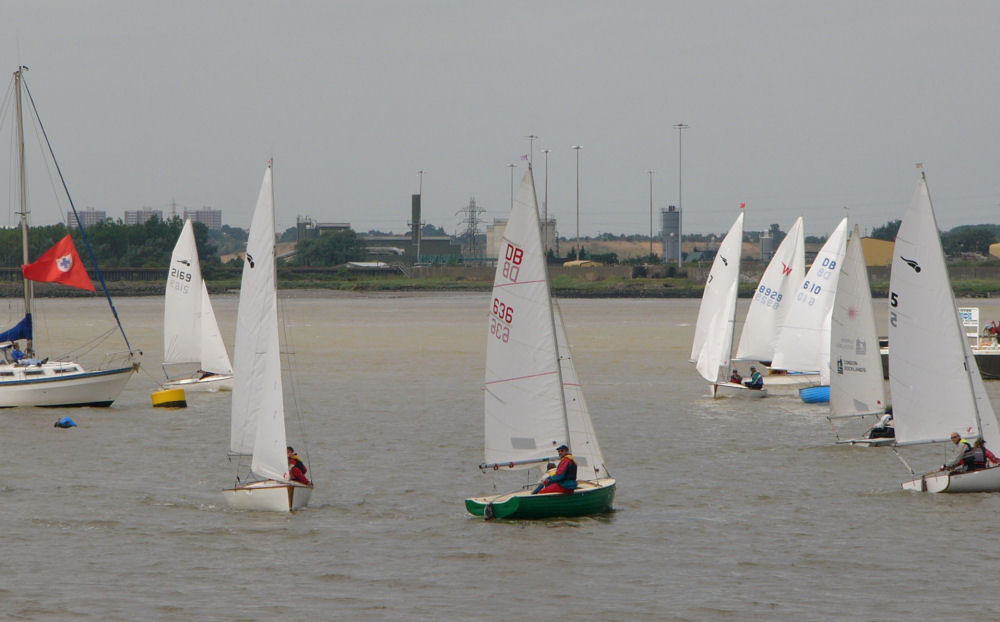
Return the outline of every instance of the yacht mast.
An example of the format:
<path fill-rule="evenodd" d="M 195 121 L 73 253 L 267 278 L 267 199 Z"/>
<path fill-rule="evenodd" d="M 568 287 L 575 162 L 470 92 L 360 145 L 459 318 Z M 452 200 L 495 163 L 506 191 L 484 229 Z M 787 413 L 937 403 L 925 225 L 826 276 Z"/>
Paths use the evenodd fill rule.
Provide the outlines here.
<path fill-rule="evenodd" d="M 17 155 L 19 174 L 19 203 L 22 234 L 22 264 L 30 264 L 28 238 L 28 209 L 26 191 L 27 186 L 26 177 L 22 107 L 22 75 L 28 68 L 24 66 L 20 66 L 14 74 L 16 99 Z M 22 279 L 24 284 L 24 301 L 25 315 L 30 318 L 32 313 L 33 283 L 27 279 Z M 27 341 L 26 352 L 33 355 L 33 338 L 29 337 Z"/>

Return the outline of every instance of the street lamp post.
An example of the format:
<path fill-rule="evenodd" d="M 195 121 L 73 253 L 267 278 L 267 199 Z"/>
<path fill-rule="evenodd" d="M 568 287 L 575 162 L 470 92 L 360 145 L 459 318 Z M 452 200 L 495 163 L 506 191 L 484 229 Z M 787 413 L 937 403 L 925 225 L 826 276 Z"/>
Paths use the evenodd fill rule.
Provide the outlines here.
<path fill-rule="evenodd" d="M 544 206 L 543 229 L 543 248 L 547 254 L 548 250 L 547 246 L 548 236 L 548 226 L 549 226 L 547 214 L 548 192 L 548 185 L 547 181 L 548 171 L 548 156 L 552 149 L 544 149 L 542 150 L 545 155 L 545 171 L 544 194 Z"/>
<path fill-rule="evenodd" d="M 672 126 L 678 130 L 679 140 L 678 144 L 679 148 L 678 167 L 678 211 L 682 213 L 682 140 L 682 131 L 689 128 L 688 124 L 679 123 Z M 680 231 L 678 233 L 678 267 L 680 267 L 682 262 L 682 254 L 681 245 L 682 237 Z"/>
<path fill-rule="evenodd" d="M 425 171 L 423 170 L 417 170 L 419 180 L 418 187 L 418 193 L 420 204 L 420 212 L 417 219 L 418 222 L 413 225 L 416 227 L 416 262 L 420 264 L 420 249 L 422 233 L 422 177 Z"/>
<path fill-rule="evenodd" d="M 580 260 L 580 242 L 579 219 L 579 200 L 580 196 L 579 185 L 579 152 L 583 147 L 579 145 L 575 145 L 570 148 L 576 151 L 576 239 L 576 259 Z"/>
<path fill-rule="evenodd" d="M 529 140 L 529 167 L 533 162 L 533 141 L 539 137 L 536 135 L 532 134 L 525 137 Z"/>
<path fill-rule="evenodd" d="M 514 181 L 514 170 L 517 165 L 512 163 L 506 165 L 510 170 L 510 209 L 513 210 L 513 203 Z"/>
<path fill-rule="evenodd" d="M 650 201 L 649 199 L 650 227 L 650 235 L 649 250 L 650 261 L 652 264 L 653 258 L 653 233 L 654 229 L 653 220 L 653 192 L 652 177 L 655 170 L 648 170 L 647 172 L 649 176 L 649 193 Z"/>

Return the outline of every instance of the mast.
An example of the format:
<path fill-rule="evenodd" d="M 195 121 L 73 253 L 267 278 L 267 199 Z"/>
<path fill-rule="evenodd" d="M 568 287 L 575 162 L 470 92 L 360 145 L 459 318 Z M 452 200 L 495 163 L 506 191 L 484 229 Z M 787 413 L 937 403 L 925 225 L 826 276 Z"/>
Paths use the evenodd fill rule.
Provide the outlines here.
<path fill-rule="evenodd" d="M 29 69 L 24 66 L 19 66 L 18 70 L 14 73 L 16 101 L 17 155 L 19 174 L 19 204 L 22 235 L 22 265 L 29 264 L 28 223 L 28 210 L 26 192 L 27 186 L 25 160 L 21 84 L 23 71 Z M 33 284 L 30 280 L 22 277 L 24 289 L 24 302 L 25 314 L 30 320 L 32 312 Z M 33 353 L 33 333 L 27 340 L 26 352 Z"/>
<path fill-rule="evenodd" d="M 565 443 L 572 454 L 569 419 L 562 370 L 561 355 L 559 348 L 556 330 L 554 306 L 552 299 L 551 285 L 547 263 L 547 258 L 544 245 L 544 237 L 542 241 L 541 252 L 543 272 L 549 299 L 548 303 L 549 316 L 552 328 L 552 334 L 556 355 L 556 369 L 558 377 L 559 394 L 563 416 L 565 435 Z M 537 200 L 534 183 L 532 166 L 529 161 L 529 172 L 532 182 L 531 187 L 534 213 L 541 238 L 541 223 L 538 217 Z"/>

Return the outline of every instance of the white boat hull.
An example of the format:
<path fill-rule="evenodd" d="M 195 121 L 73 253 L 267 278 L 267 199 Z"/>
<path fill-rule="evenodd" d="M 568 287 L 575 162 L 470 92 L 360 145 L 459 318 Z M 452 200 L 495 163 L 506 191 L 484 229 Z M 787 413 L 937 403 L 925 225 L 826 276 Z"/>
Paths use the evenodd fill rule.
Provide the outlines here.
<path fill-rule="evenodd" d="M 91 406 L 108 407 L 118 398 L 132 375 L 139 367 L 138 362 L 130 367 L 97 371 L 86 371 L 74 363 L 49 363 L 39 365 L 22 366 L 10 365 L 0 366 L 0 407 L 74 407 Z"/>
<path fill-rule="evenodd" d="M 735 397 L 752 399 L 765 397 L 769 394 L 766 388 L 758 389 L 753 389 L 741 384 L 728 382 L 724 383 L 711 384 L 712 398 Z"/>
<path fill-rule="evenodd" d="M 223 495 L 228 505 L 235 509 L 257 511 L 267 511 L 288 512 L 307 506 L 314 486 L 297 483 L 288 483 L 271 480 L 264 480 L 251 483 L 231 489 L 223 490 Z"/>
<path fill-rule="evenodd" d="M 763 376 L 765 388 L 776 394 L 797 394 L 798 389 L 822 385 L 822 381 L 819 373 L 771 373 Z"/>
<path fill-rule="evenodd" d="M 169 380 L 163 384 L 164 388 L 176 388 L 198 392 L 207 391 L 211 392 L 222 391 L 231 391 L 233 384 L 233 376 L 230 374 L 219 374 L 198 378 L 192 377 L 175 379 Z"/>
<path fill-rule="evenodd" d="M 948 493 L 1000 492 L 1000 468 L 995 467 L 968 472 L 951 474 L 947 471 L 932 472 L 902 484 L 903 489 L 919 492 Z"/>

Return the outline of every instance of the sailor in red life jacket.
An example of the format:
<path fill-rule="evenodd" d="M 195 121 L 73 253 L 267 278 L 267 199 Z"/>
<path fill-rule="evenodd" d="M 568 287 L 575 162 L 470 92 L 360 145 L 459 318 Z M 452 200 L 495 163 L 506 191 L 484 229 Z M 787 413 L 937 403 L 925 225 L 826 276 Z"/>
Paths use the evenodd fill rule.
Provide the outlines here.
<path fill-rule="evenodd" d="M 555 493 L 570 494 L 577 486 L 577 465 L 568 448 L 566 445 L 562 445 L 557 448 L 560 461 L 554 474 L 545 478 L 531 494 L 538 494 Z"/>
<path fill-rule="evenodd" d="M 291 480 L 304 484 L 310 485 L 311 483 L 305 474 L 307 470 L 307 468 L 295 452 L 293 448 L 289 446 L 287 449 L 287 453 L 289 464 L 289 476 Z"/>

